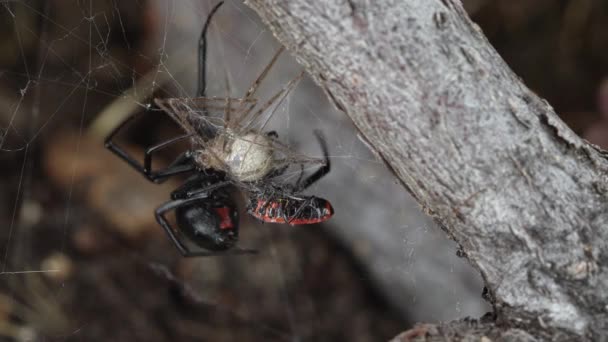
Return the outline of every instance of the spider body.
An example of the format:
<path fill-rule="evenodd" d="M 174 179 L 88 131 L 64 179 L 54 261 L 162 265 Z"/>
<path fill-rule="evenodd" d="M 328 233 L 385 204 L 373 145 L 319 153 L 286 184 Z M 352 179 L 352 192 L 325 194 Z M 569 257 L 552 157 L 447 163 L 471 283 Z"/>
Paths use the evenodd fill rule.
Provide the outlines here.
<path fill-rule="evenodd" d="M 223 2 L 219 2 L 211 11 L 204 25 L 199 42 L 199 84 L 196 98 L 184 98 L 155 99 L 155 103 L 178 124 L 183 128 L 185 134 L 168 140 L 145 150 L 143 165 L 114 142 L 113 137 L 137 116 L 128 118 L 112 131 L 105 140 L 105 146 L 150 181 L 160 183 L 173 176 L 188 173 L 193 174 L 180 187 L 171 193 L 171 199 L 155 210 L 156 220 L 182 255 L 189 257 L 225 254 L 249 254 L 257 251 L 241 249 L 234 246 L 238 239 L 239 219 L 236 207 L 230 196 L 231 190 L 236 186 L 250 193 L 249 213 L 265 222 L 299 224 L 317 223 L 327 220 L 334 212 L 328 201 L 312 196 L 303 196 L 299 194 L 330 171 L 330 167 L 326 143 L 320 132 L 314 132 L 321 145 L 325 157 L 323 166 L 303 181 L 303 165 L 312 160 L 301 158 L 278 158 L 277 151 L 289 156 L 291 151 L 279 142 L 275 132 L 262 133 L 250 127 L 278 98 L 280 103 L 303 74 L 301 73 L 267 101 L 259 110 L 253 111 L 258 101 L 253 96 L 258 86 L 281 53 L 281 48 L 254 82 L 243 98 L 205 98 L 206 32 L 211 19 Z M 191 148 L 182 153 L 164 169 L 152 170 L 152 159 L 156 152 L 170 145 L 189 138 Z M 271 180 L 284 173 L 290 165 L 295 163 L 302 165 L 302 173 L 295 185 L 275 183 Z M 183 236 L 203 250 L 194 252 L 179 236 Z M 165 215 L 174 211 L 177 229 L 173 228 Z M 214 117 L 211 113 L 218 110 L 223 110 L 223 118 Z"/>
<path fill-rule="evenodd" d="M 198 201 L 189 203 L 175 208 L 176 223 L 182 233 L 198 246 L 211 251 L 219 251 L 226 250 L 232 247 L 238 239 L 239 220 L 236 206 L 225 189 L 212 189 L 205 194 L 207 197 Z M 185 183 L 186 187 L 173 192 L 172 196 L 173 200 L 187 199 L 201 193 L 184 191 L 191 188 L 202 189 L 210 187 L 222 177 L 220 173 L 214 174 L 211 170 L 211 174 L 201 173 Z M 167 224 L 162 210 L 157 212 L 157 220 L 162 227 Z"/>

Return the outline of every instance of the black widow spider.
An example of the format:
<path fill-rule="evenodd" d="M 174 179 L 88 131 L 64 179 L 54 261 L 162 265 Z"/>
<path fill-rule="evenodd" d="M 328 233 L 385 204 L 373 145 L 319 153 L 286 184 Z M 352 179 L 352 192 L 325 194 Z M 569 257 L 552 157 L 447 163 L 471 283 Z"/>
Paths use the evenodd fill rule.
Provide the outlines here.
<path fill-rule="evenodd" d="M 156 171 L 152 170 L 152 155 L 167 146 L 188 138 L 202 139 L 203 134 L 214 133 L 212 129 L 195 127 L 192 122 L 171 114 L 172 108 L 165 108 L 164 103 L 171 107 L 174 103 L 169 101 L 165 102 L 156 100 L 157 104 L 186 129 L 187 134 L 173 138 L 146 149 L 143 166 L 125 151 L 113 142 L 115 135 L 137 116 L 131 116 L 113 130 L 105 139 L 105 146 L 111 151 L 152 182 L 160 183 L 172 176 L 192 172 L 196 173 L 170 194 L 172 199 L 155 210 L 156 219 L 181 254 L 186 257 L 205 256 L 224 254 L 245 254 L 256 253 L 256 250 L 232 248 L 238 240 L 239 217 L 235 205 L 225 188 L 237 184 L 251 192 L 249 213 L 265 222 L 281 222 L 274 217 L 283 219 L 283 222 L 295 224 L 317 223 L 328 219 L 334 213 L 328 201 L 312 196 L 298 196 L 299 193 L 317 181 L 331 170 L 325 141 L 319 132 L 315 132 L 323 150 L 325 164 L 302 182 L 303 170 L 295 186 L 270 183 L 261 189 L 257 185 L 281 174 L 288 168 L 288 164 L 262 170 L 252 180 L 248 174 L 239 179 L 225 170 L 203 163 L 200 157 L 200 146 L 193 147 L 179 155 L 168 167 Z M 199 100 L 210 100 L 205 98 L 206 46 L 206 34 L 211 19 L 223 2 L 219 2 L 211 11 L 203 27 L 199 42 L 199 78 L 197 94 Z M 175 211 L 176 222 L 180 232 L 197 245 L 208 251 L 193 251 L 182 241 L 166 219 L 165 214 L 173 210 Z M 244 98 L 239 103 L 249 105 L 248 112 L 255 106 L 255 99 L 250 98 L 259 83 L 282 50 L 281 48 L 271 62 L 254 83 Z M 249 146 L 257 146 L 266 144 L 275 146 L 276 132 L 270 132 L 266 134 L 267 140 L 260 145 L 258 137 L 262 135 L 255 136 Z M 253 115 L 257 115 L 287 90 L 283 89 L 268 102 L 265 107 Z M 230 101 L 235 99 L 226 98 L 228 104 L 224 117 L 231 113 Z M 287 88 L 294 84 L 293 79 Z M 199 113 L 197 119 L 203 117 Z M 202 114 L 207 114 L 204 108 Z"/>

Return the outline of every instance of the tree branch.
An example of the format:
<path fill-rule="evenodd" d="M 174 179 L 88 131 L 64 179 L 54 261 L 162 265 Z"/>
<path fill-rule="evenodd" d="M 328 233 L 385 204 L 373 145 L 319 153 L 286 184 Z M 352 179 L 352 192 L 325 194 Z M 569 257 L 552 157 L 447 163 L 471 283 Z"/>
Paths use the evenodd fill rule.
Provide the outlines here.
<path fill-rule="evenodd" d="M 336 106 L 347 114 L 419 203 L 461 247 L 467 258 L 482 274 L 497 317 L 491 329 L 516 327 L 538 338 L 597 338 L 608 333 L 607 264 L 608 240 L 607 155 L 581 139 L 562 123 L 548 103 L 526 88 L 490 45 L 477 25 L 471 22 L 458 0 L 365 1 L 359 0 L 320 2 L 301 0 L 249 0 L 247 4 L 256 11 L 321 87 Z"/>

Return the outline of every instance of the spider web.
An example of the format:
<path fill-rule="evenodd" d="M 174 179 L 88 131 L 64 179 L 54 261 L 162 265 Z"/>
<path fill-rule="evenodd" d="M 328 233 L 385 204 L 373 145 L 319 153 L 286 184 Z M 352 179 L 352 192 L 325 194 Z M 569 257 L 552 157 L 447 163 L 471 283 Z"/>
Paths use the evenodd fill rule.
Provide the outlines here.
<path fill-rule="evenodd" d="M 306 77 L 276 110 L 263 130 L 277 130 L 280 140 L 300 155 L 321 156 L 312 131 L 320 128 L 328 138 L 333 172 L 306 192 L 331 200 L 337 215 L 321 227 L 260 226 L 241 213 L 241 245 L 262 250 L 261 256 L 187 260 L 179 257 L 154 221 L 153 213 L 179 182 L 158 186 L 148 182 L 102 148 L 105 135 L 127 116 L 140 112 L 140 117 L 119 140 L 140 157 L 144 148 L 181 132 L 167 116 L 152 109 L 154 97 L 190 97 L 195 93 L 197 71 L 196 48 L 201 26 L 214 2 L 200 1 L 153 1 L 119 2 L 115 0 L 72 2 L 0 1 L 1 28 L 0 65 L 0 164 L 2 168 L 0 271 L 0 311 L 11 313 L 0 317 L 0 335 L 15 339 L 46 336 L 69 336 L 109 340 L 181 338 L 292 340 L 325 336 L 363 340 L 387 339 L 408 328 L 411 322 L 447 320 L 483 314 L 488 309 L 480 302 L 481 281 L 457 255 L 455 247 L 418 209 L 416 204 L 367 148 L 346 116 L 331 107 L 322 92 Z M 279 45 L 251 10 L 236 1 L 227 1 L 213 20 L 209 36 L 207 95 L 241 97 Z M 257 96 L 262 102 L 292 79 L 302 68 L 285 52 L 259 89 Z M 348 330 L 336 326 L 335 319 L 351 323 Z M 169 161 L 178 151 L 168 149 L 162 159 Z M 298 170 L 288 174 L 287 181 L 297 178 Z M 115 328 L 126 325 L 135 328 L 125 332 Z"/>

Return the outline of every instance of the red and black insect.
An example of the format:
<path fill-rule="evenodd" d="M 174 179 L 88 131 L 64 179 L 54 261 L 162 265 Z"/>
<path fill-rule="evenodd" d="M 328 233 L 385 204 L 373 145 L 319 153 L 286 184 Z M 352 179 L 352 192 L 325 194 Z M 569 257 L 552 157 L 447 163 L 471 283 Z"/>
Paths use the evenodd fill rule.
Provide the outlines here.
<path fill-rule="evenodd" d="M 270 199 L 258 198 L 251 202 L 248 209 L 248 213 L 262 222 L 273 223 L 286 223 L 292 225 L 299 225 L 320 223 L 328 220 L 334 215 L 334 211 L 329 201 L 313 196 L 297 198 L 293 197 L 289 198 Z"/>
<path fill-rule="evenodd" d="M 263 189 L 253 191 L 247 208 L 247 212 L 254 217 L 263 222 L 272 223 L 285 223 L 293 225 L 314 224 L 326 221 L 333 216 L 334 211 L 329 201 L 315 196 L 302 196 L 301 193 L 328 173 L 331 167 L 326 141 L 319 131 L 314 132 L 321 146 L 324 156 L 324 165 L 304 180 L 302 180 L 303 170 L 295 185 L 287 184 L 267 184 Z"/>

